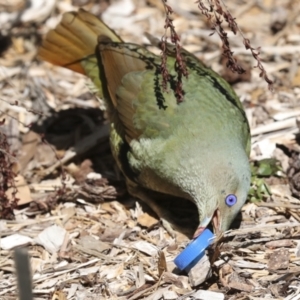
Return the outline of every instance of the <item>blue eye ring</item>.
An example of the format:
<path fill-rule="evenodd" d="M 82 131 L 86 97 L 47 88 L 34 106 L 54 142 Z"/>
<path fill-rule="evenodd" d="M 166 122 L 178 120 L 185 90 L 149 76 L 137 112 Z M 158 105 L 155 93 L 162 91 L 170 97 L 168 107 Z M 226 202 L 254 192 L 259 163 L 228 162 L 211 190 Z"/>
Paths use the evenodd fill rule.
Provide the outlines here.
<path fill-rule="evenodd" d="M 234 206 L 237 202 L 237 198 L 234 194 L 230 194 L 226 196 L 225 201 L 226 205 L 229 207 L 230 207 Z"/>

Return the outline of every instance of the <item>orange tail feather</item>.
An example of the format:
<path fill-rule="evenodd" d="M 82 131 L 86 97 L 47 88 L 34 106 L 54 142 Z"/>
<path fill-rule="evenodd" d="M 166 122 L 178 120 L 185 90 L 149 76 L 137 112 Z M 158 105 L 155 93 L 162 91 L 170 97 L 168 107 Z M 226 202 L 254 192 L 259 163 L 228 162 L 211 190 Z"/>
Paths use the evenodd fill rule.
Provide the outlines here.
<path fill-rule="evenodd" d="M 56 28 L 48 32 L 44 41 L 38 52 L 38 57 L 55 65 L 65 67 L 79 73 L 86 74 L 84 67 L 80 62 L 84 59 L 94 55 L 97 43 L 98 37 L 101 36 L 108 38 L 114 42 L 122 42 L 121 38 L 116 34 L 95 16 L 81 9 L 77 12 L 68 12 L 64 14 L 61 21 Z"/>

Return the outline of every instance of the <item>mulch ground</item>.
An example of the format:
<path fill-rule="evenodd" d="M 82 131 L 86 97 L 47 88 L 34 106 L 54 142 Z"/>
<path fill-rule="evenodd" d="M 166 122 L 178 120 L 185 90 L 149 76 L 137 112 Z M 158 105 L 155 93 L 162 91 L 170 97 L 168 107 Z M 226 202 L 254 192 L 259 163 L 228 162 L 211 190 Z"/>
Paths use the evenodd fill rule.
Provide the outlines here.
<path fill-rule="evenodd" d="M 135 0 L 72 0 L 16 0 L 12 1 L 0 0 L 0 167 L 1 171 L 0 226 L 0 300 L 17 299 L 18 292 L 13 249 L 24 247 L 29 251 L 34 299 L 149 299 L 252 299 L 300 299 L 300 212 L 300 152 L 299 135 L 300 113 L 300 2 L 291 0 L 227 0 L 226 5 L 236 20 L 244 36 L 250 40 L 253 47 L 261 47 L 261 60 L 270 78 L 274 80 L 274 90 L 270 91 L 249 51 L 245 49 L 241 35 L 228 34 L 234 55 L 248 72 L 239 77 L 226 68 L 226 61 L 222 56 L 221 40 L 216 33 L 212 35 L 212 27 L 193 1 L 167 1 L 174 11 L 174 24 L 183 46 L 225 77 L 233 86 L 243 103 L 251 126 L 252 140 L 251 160 L 255 171 L 267 176 L 254 179 L 256 184 L 240 215 L 217 247 L 208 251 L 208 256 L 214 260 L 208 278 L 202 284 L 194 286 L 192 276 L 175 269 L 174 258 L 187 244 L 196 224 L 193 220 L 193 206 L 172 203 L 174 215 L 182 214 L 182 229 L 173 237 L 166 231 L 157 218 L 145 205 L 128 195 L 123 178 L 116 166 L 110 152 L 108 141 L 108 129 L 103 102 L 91 92 L 89 80 L 82 76 L 37 60 L 36 53 L 45 33 L 55 26 L 64 12 L 82 7 L 99 16 L 128 42 L 147 43 L 145 31 L 159 38 L 164 34 L 165 12 L 160 0 L 139 1 Z M 272 172 L 262 172 L 256 162 L 273 157 L 278 161 Z M 18 192 L 15 196 L 11 184 L 15 184 Z M 267 193 L 264 181 L 272 194 Z M 15 197 L 20 199 L 18 203 L 13 202 Z"/>

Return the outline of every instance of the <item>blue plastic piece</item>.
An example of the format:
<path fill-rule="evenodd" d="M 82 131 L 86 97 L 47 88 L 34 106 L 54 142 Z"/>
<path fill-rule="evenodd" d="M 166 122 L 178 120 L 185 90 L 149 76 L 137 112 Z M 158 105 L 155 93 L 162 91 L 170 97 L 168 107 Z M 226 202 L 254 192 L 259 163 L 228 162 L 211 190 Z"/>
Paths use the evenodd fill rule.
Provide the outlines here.
<path fill-rule="evenodd" d="M 175 258 L 174 262 L 176 265 L 180 270 L 189 269 L 199 261 L 204 254 L 206 249 L 212 242 L 213 241 L 214 235 L 209 229 L 205 229 L 202 234 L 198 236 L 198 237 L 188 244 L 188 246 Z"/>

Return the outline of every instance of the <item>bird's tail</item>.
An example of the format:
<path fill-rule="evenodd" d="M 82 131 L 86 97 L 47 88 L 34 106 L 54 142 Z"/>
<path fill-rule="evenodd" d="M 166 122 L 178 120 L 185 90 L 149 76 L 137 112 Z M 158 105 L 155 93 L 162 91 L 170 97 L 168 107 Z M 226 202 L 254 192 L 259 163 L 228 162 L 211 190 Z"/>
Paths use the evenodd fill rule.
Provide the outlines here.
<path fill-rule="evenodd" d="M 62 66 L 72 70 L 76 72 L 88 75 L 88 71 L 83 61 L 91 57 L 95 60 L 95 50 L 98 42 L 98 38 L 111 40 L 113 42 L 122 42 L 121 38 L 112 30 L 109 28 L 100 20 L 95 16 L 81 9 L 77 12 L 68 12 L 64 14 L 61 21 L 55 29 L 49 31 L 38 53 L 38 57 L 55 65 Z"/>

